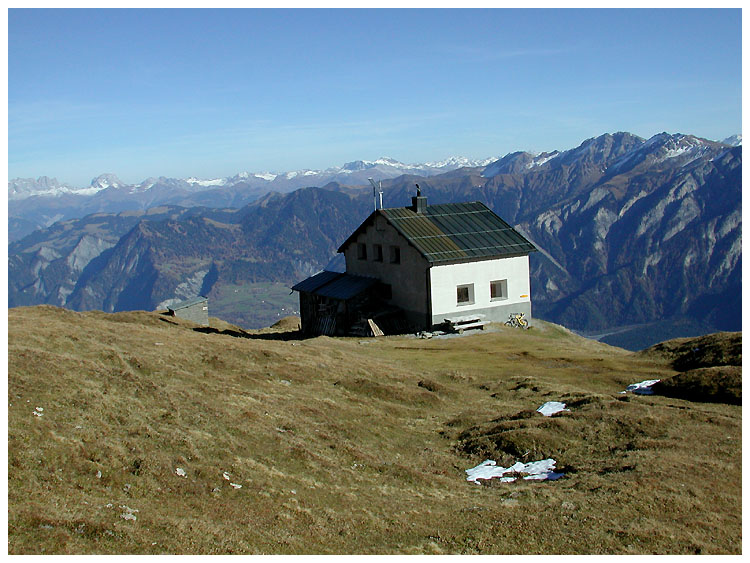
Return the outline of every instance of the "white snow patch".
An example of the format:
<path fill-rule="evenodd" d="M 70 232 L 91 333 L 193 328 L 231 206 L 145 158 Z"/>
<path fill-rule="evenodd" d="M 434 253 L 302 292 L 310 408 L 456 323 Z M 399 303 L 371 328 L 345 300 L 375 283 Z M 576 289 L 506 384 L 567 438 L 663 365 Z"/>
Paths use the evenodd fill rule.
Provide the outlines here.
<path fill-rule="evenodd" d="M 567 411 L 569 412 L 571 410 L 566 408 L 566 404 L 561 402 L 551 401 L 547 402 L 538 408 L 537 411 L 541 414 L 548 417 L 560 412 Z"/>
<path fill-rule="evenodd" d="M 563 476 L 563 473 L 558 473 L 554 471 L 556 462 L 553 458 L 543 460 L 526 464 L 518 462 L 508 468 L 497 466 L 496 462 L 492 460 L 486 460 L 481 464 L 473 468 L 465 470 L 467 477 L 467 481 L 479 484 L 479 479 L 488 480 L 494 478 L 499 478 L 501 482 L 512 482 L 521 477 L 526 480 L 555 480 Z"/>
<path fill-rule="evenodd" d="M 687 146 L 684 146 L 673 149 L 669 149 L 665 154 L 662 160 L 664 160 L 678 157 L 679 156 L 692 149 L 692 147 Z"/>
<path fill-rule="evenodd" d="M 234 489 L 238 489 L 242 488 L 242 486 L 241 484 L 231 483 L 230 481 L 230 487 L 231 485 Z"/>
<path fill-rule="evenodd" d="M 177 475 L 186 478 L 186 473 L 184 469 L 179 467 L 175 469 L 176 476 Z"/>
<path fill-rule="evenodd" d="M 650 388 L 655 384 L 661 380 L 657 379 L 655 380 L 645 380 L 638 383 L 631 384 L 627 386 L 626 390 L 621 392 L 621 394 L 630 391 L 637 394 L 648 395 L 654 394 L 654 391 Z"/>
<path fill-rule="evenodd" d="M 139 512 L 139 510 L 130 508 L 126 505 L 120 505 L 120 509 L 125 511 L 119 516 L 123 519 L 132 521 L 136 521 L 137 519 L 134 513 Z M 107 507 L 111 507 L 111 504 L 108 504 Z"/>
<path fill-rule="evenodd" d="M 222 475 L 225 480 L 230 480 L 231 476 L 227 472 L 223 472 L 223 474 Z"/>
<path fill-rule="evenodd" d="M 194 177 L 192 177 L 187 179 L 184 181 L 190 184 L 198 185 L 203 187 L 216 186 L 221 186 L 226 183 L 226 179 L 222 178 L 206 180 L 200 180 Z"/>
<path fill-rule="evenodd" d="M 530 162 L 526 165 L 526 169 L 530 169 L 532 168 L 541 166 L 560 155 L 561 154 L 557 152 L 555 152 L 543 158 L 535 158 Z"/>
<path fill-rule="evenodd" d="M 255 173 L 254 176 L 261 179 L 268 181 L 273 181 L 277 176 L 276 174 L 268 173 Z"/>

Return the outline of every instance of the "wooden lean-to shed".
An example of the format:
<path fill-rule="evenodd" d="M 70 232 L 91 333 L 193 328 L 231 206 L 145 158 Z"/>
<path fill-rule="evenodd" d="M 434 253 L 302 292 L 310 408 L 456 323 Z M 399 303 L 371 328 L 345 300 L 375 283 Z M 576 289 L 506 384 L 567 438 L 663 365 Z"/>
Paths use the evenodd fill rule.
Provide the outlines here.
<path fill-rule="evenodd" d="M 374 298 L 378 283 L 377 279 L 329 271 L 323 271 L 295 285 L 292 289 L 300 293 L 300 302 L 301 329 L 304 336 L 346 334 L 351 326 L 359 320 L 359 314 L 366 302 Z"/>
<path fill-rule="evenodd" d="M 183 301 L 172 305 L 168 307 L 169 315 L 192 321 L 203 326 L 209 326 L 208 309 L 208 298 L 201 296 L 194 299 Z"/>

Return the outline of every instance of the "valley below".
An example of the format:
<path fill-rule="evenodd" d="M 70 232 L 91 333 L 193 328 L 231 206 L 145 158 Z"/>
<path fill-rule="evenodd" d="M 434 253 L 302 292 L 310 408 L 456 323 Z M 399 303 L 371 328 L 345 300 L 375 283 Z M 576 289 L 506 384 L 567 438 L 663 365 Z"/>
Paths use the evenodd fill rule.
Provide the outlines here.
<path fill-rule="evenodd" d="M 208 329 L 158 312 L 77 312 L 45 305 L 9 309 L 8 400 L 8 552 L 21 554 L 740 554 L 742 545 L 740 368 L 741 334 L 723 332 L 710 341 L 684 341 L 635 353 L 578 336 L 562 326 L 535 319 L 527 331 L 494 325 L 459 337 L 423 339 L 412 337 L 298 339 L 298 319 L 289 316 L 268 329 L 245 330 L 212 317 Z M 734 382 L 732 399 L 687 400 L 671 386 L 670 396 L 624 393 L 628 385 L 647 380 L 669 382 L 689 368 L 693 383 L 701 369 L 720 370 Z M 466 470 L 492 459 L 501 467 L 553 459 L 560 479 L 468 482 Z M 547 417 L 536 410 L 548 401 L 565 402 L 567 410 Z"/>

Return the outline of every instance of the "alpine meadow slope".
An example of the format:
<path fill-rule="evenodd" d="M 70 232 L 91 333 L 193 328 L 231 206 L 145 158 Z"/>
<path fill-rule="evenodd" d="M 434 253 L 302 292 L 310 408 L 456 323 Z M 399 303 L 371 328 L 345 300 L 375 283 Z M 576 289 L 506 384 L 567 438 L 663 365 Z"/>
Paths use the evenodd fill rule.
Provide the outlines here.
<path fill-rule="evenodd" d="M 563 328 L 537 320 L 530 331 L 497 326 L 480 333 L 427 340 L 412 337 L 299 339 L 287 326 L 248 332 L 213 318 L 208 328 L 152 312 L 78 312 L 47 306 L 14 308 L 9 311 L 8 442 L 8 552 L 16 554 L 740 554 L 742 525 L 741 405 L 621 392 L 634 382 L 679 376 L 672 364 L 688 341 L 640 355 L 580 337 Z M 562 477 L 553 481 L 468 481 L 466 471 L 489 459 L 504 467 L 553 459 Z M 548 401 L 562 401 L 568 410 L 546 417 L 536 410 Z"/>
<path fill-rule="evenodd" d="M 515 152 L 487 165 L 460 168 L 432 176 L 404 175 L 382 181 L 385 207 L 407 206 L 418 182 L 429 204 L 481 200 L 541 249 L 530 257 L 534 315 L 586 333 L 606 331 L 635 325 L 639 335 L 655 334 L 639 348 L 664 339 L 668 329 L 704 332 L 741 329 L 741 147 L 686 135 L 662 133 L 646 140 L 626 132 L 591 138 L 572 150 L 538 154 Z M 237 303 L 228 295 L 249 296 L 257 284 L 292 284 L 330 264 L 340 243 L 373 209 L 372 187 L 330 183 L 320 188 L 302 188 L 289 193 L 270 193 L 238 209 L 159 207 L 152 210 L 90 216 L 63 221 L 9 245 L 9 306 L 50 304 L 84 310 L 154 309 L 201 292 L 214 299 L 213 313 L 249 328 L 263 325 L 251 310 L 233 310 Z M 281 315 L 278 302 L 254 306 L 263 319 Z M 292 296 L 282 306 L 293 311 L 295 300 Z"/>

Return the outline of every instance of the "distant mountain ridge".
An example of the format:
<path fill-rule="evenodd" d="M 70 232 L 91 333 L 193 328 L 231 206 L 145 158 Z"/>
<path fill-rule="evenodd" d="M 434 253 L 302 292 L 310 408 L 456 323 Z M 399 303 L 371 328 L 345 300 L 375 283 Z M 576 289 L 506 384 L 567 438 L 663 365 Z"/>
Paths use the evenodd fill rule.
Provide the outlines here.
<path fill-rule="evenodd" d="M 660 134 L 646 140 L 626 132 L 590 138 L 574 149 L 541 154 L 515 152 L 484 167 L 463 168 L 432 176 L 404 175 L 382 181 L 386 208 L 408 205 L 418 182 L 429 204 L 477 200 L 483 202 L 524 233 L 542 251 L 531 255 L 533 314 L 580 331 L 601 331 L 614 327 L 683 318 L 710 329 L 735 330 L 741 329 L 741 147 L 680 134 Z M 171 299 L 191 298 L 199 292 L 212 296 L 227 286 L 269 281 L 291 284 L 328 265 L 338 246 L 373 209 L 372 188 L 330 183 L 323 188 L 302 188 L 289 193 L 270 193 L 238 209 L 164 206 L 115 214 L 101 213 L 59 223 L 9 245 L 9 306 L 46 303 L 81 309 L 123 310 L 129 308 L 153 309 Z M 232 321 L 232 308 L 217 314 Z"/>
<path fill-rule="evenodd" d="M 269 192 L 288 192 L 301 187 L 322 186 L 332 182 L 350 185 L 367 184 L 369 178 L 380 180 L 394 178 L 405 174 L 423 176 L 439 174 L 462 167 L 481 167 L 496 159 L 473 160 L 463 157 L 453 157 L 443 161 L 420 164 L 405 164 L 390 158 L 383 157 L 374 161 L 359 160 L 323 170 L 302 170 L 277 174 L 266 172 L 253 173 L 243 172 L 230 177 L 211 179 L 186 178 L 180 179 L 163 177 L 146 179 L 138 184 L 126 184 L 113 174 L 103 174 L 93 179 L 89 186 L 80 188 L 61 183 L 54 178 L 43 177 L 11 180 L 9 184 L 9 241 L 18 240 L 35 229 L 47 227 L 60 220 L 82 217 L 90 213 L 101 212 L 117 213 L 125 210 L 144 209 L 160 205 L 227 207 L 241 207 Z"/>
<path fill-rule="evenodd" d="M 368 178 L 361 178 L 359 172 L 368 171 L 374 179 L 392 178 L 403 174 L 432 175 L 463 167 L 478 167 L 487 165 L 497 158 L 488 158 L 479 160 L 462 157 L 451 157 L 442 161 L 417 164 L 406 164 L 385 156 L 374 161 L 360 160 L 322 170 L 314 170 L 306 169 L 281 173 L 261 172 L 241 172 L 231 177 L 204 179 L 192 177 L 181 179 L 160 177 L 147 179 L 138 184 L 126 184 L 110 173 L 100 175 L 93 179 L 88 187 L 75 187 L 61 183 L 57 179 L 44 176 L 37 178 L 17 178 L 9 181 L 9 200 L 18 200 L 36 196 L 56 196 L 67 194 L 89 196 L 108 188 L 124 189 L 131 192 L 146 191 L 158 184 L 187 185 L 197 190 L 222 186 L 233 186 L 242 182 L 252 187 L 267 186 L 275 182 L 279 185 L 283 185 L 286 191 L 300 187 L 307 187 L 311 181 L 327 183 L 333 181 L 341 181 L 353 178 L 357 181 L 366 181 Z"/>

